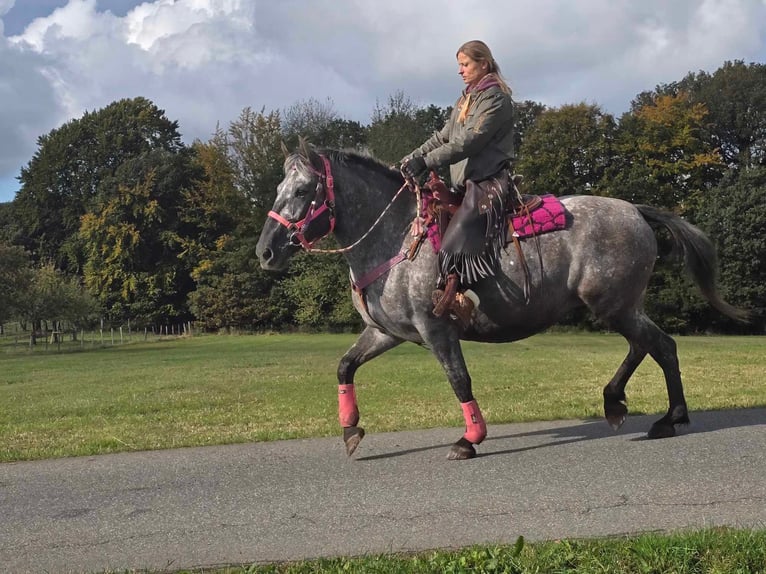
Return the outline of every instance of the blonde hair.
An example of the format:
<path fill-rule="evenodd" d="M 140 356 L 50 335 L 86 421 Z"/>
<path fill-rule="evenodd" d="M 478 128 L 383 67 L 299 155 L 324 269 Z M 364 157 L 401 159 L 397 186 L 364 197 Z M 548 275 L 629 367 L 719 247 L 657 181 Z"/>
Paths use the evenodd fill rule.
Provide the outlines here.
<path fill-rule="evenodd" d="M 500 68 L 493 56 L 489 47 L 483 41 L 477 40 L 472 40 L 463 44 L 456 52 L 456 56 L 461 53 L 480 63 L 486 63 L 488 66 L 488 72 L 495 75 L 500 85 L 501 89 L 510 95 L 513 92 L 501 74 Z"/>

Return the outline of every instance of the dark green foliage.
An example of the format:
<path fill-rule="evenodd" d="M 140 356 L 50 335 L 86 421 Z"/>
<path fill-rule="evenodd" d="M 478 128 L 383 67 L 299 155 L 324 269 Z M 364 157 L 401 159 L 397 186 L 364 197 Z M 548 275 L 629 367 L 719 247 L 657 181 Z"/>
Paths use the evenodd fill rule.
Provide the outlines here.
<path fill-rule="evenodd" d="M 702 199 L 694 217 L 707 232 L 718 248 L 722 292 L 729 301 L 736 305 L 756 309 L 756 322 L 748 328 L 751 332 L 766 333 L 766 242 L 766 166 L 734 172 L 717 187 L 711 190 Z M 735 329 L 738 327 L 720 317 L 708 312 L 702 318 L 702 323 L 717 328 Z"/>
<path fill-rule="evenodd" d="M 33 277 L 33 273 L 28 254 L 21 248 L 0 241 L 0 325 L 18 315 L 24 295 L 30 290 Z"/>
<path fill-rule="evenodd" d="M 604 174 L 611 161 L 615 124 L 613 117 L 602 112 L 599 107 L 582 103 L 539 112 L 534 123 L 526 127 L 515 171 L 524 175 L 527 188 L 534 193 L 551 193 L 557 195 L 580 194 L 598 194 Z M 531 113 L 538 112 L 531 106 Z"/>
<path fill-rule="evenodd" d="M 426 108 L 418 108 L 403 92 L 398 92 L 389 98 L 387 105 L 382 108 L 379 104 L 373 112 L 371 124 L 368 131 L 368 144 L 371 151 L 377 158 L 384 162 L 392 165 L 396 163 L 404 156 L 420 145 L 436 131 L 443 127 L 448 117 L 448 110 L 443 110 L 435 106 L 430 106 Z"/>
<path fill-rule="evenodd" d="M 104 180 L 114 176 L 118 168 L 127 161 L 157 149 L 177 154 L 183 147 L 178 130 L 178 124 L 167 119 L 163 111 L 144 98 L 119 100 L 98 111 L 88 112 L 81 118 L 73 120 L 39 138 L 37 151 L 28 165 L 21 170 L 21 188 L 15 199 L 20 228 L 15 241 L 31 252 L 36 261 L 52 260 L 59 268 L 72 272 L 80 272 L 84 264 L 82 250 L 77 240 L 81 217 L 90 211 L 98 200 L 108 200 L 108 194 L 115 191 L 114 186 L 103 187 Z"/>

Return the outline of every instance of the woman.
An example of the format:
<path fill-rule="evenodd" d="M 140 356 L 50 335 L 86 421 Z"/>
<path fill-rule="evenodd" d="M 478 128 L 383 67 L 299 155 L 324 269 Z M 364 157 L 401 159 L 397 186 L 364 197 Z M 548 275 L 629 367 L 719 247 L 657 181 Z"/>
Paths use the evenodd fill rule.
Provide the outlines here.
<path fill-rule="evenodd" d="M 402 171 L 414 179 L 427 170 L 449 165 L 451 184 L 455 190 L 465 194 L 464 201 L 455 214 L 443 238 L 439 257 L 441 276 L 439 288 L 445 284 L 449 299 L 457 288 L 456 280 L 465 288 L 486 276 L 493 274 L 504 240 L 504 211 L 508 196 L 509 172 L 514 155 L 513 105 L 510 89 L 504 80 L 488 46 L 483 42 L 476 40 L 463 44 L 457 51 L 458 72 L 466 86 L 442 130 L 433 134 L 427 141 L 402 160 Z M 435 312 L 439 315 L 450 307 L 465 325 L 478 300 L 471 290 L 453 300 L 443 301 L 443 290 L 434 292 Z"/>

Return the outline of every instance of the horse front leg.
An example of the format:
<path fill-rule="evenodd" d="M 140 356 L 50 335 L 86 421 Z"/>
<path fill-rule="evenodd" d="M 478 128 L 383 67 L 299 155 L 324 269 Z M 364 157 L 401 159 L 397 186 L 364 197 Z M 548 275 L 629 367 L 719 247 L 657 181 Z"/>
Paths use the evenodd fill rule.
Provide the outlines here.
<path fill-rule="evenodd" d="M 487 427 L 477 402 L 472 393 L 472 382 L 465 363 L 459 339 L 455 337 L 445 337 L 441 334 L 436 341 L 432 340 L 429 343 L 435 356 L 445 370 L 449 381 L 461 406 L 465 422 L 465 431 L 463 435 L 457 442 L 453 444 L 447 457 L 450 460 L 463 460 L 473 458 L 477 455 L 474 445 L 479 444 L 485 439 L 487 432 Z"/>
<path fill-rule="evenodd" d="M 363 428 L 359 426 L 359 412 L 356 397 L 354 382 L 355 373 L 361 365 L 400 344 L 403 340 L 389 335 L 371 327 L 366 327 L 355 343 L 342 357 L 339 364 L 337 373 L 339 386 L 338 390 L 339 420 L 343 430 L 343 438 L 346 448 L 347 455 L 352 455 L 364 436 L 365 432 Z"/>

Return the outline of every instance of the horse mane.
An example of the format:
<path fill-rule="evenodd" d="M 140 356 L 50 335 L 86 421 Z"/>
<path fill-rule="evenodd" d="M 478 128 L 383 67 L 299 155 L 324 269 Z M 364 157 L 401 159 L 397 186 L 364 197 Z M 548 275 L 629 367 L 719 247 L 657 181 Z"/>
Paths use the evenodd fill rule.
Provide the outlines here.
<path fill-rule="evenodd" d="M 404 180 L 400 172 L 388 166 L 376 158 L 371 154 L 350 149 L 320 148 L 315 148 L 314 151 L 319 154 L 326 156 L 331 162 L 339 164 L 345 167 L 358 167 L 366 171 L 369 171 L 391 181 L 395 186 L 401 186 Z M 287 158 L 286 164 L 297 160 L 297 165 L 304 168 L 310 160 L 298 153 Z"/>
<path fill-rule="evenodd" d="M 328 148 L 320 151 L 328 156 L 331 160 L 350 167 L 357 166 L 380 175 L 385 178 L 390 180 L 399 187 L 404 181 L 400 171 L 385 164 L 371 154 L 355 150 L 347 149 L 341 150 Z"/>

